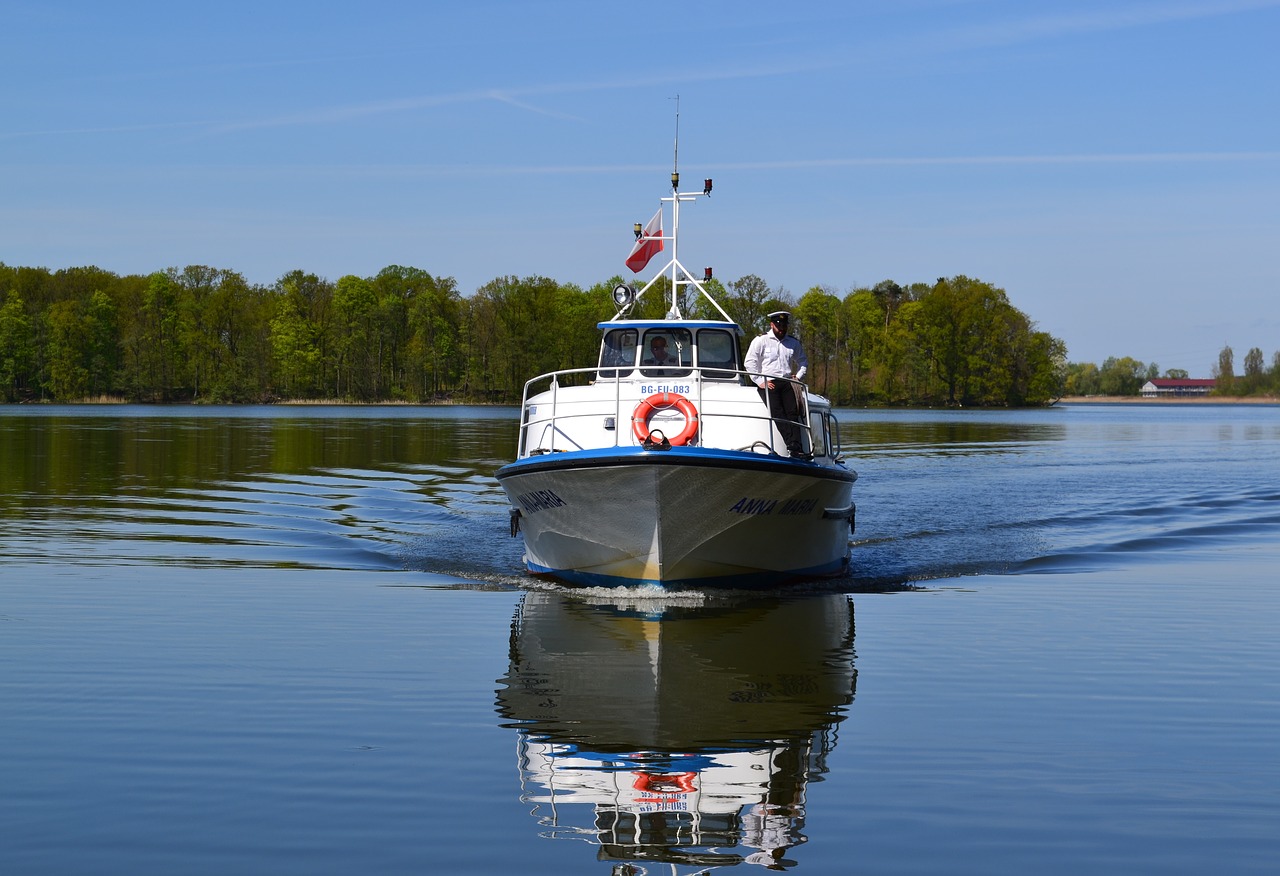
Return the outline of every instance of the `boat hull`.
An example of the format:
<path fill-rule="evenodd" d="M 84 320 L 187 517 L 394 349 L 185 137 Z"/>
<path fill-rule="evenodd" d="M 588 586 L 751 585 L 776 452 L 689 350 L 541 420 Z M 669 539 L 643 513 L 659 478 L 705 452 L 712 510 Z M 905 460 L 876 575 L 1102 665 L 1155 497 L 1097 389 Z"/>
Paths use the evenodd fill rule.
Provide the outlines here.
<path fill-rule="evenodd" d="M 594 586 L 720 587 L 742 589 L 768 587 L 796 579 L 836 575 L 848 569 L 853 473 L 845 469 L 754 453 L 691 448 L 650 451 L 623 448 L 553 454 L 525 459 L 501 468 L 497 476 L 517 512 L 526 547 L 525 562 L 531 573 L 550 575 L 571 584 Z"/>

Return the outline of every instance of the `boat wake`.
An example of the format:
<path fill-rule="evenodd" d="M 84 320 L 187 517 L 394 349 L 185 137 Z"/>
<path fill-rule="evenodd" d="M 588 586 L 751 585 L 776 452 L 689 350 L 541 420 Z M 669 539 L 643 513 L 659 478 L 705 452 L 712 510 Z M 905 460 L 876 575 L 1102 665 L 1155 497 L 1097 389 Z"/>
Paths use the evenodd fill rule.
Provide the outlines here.
<path fill-rule="evenodd" d="M 1001 516 L 999 507 L 989 507 L 976 514 L 971 509 L 958 515 L 954 525 L 880 532 L 856 541 L 853 553 L 854 581 L 866 576 L 871 582 L 896 580 L 921 585 L 933 581 L 977 575 L 1090 572 L 1164 556 L 1172 560 L 1196 552 L 1230 550 L 1258 541 L 1273 543 L 1280 535 L 1280 495 L 1270 489 L 1251 489 L 1233 493 L 1212 491 L 1153 502 L 1138 499 L 1105 507 L 1100 504 L 1022 517 Z"/>

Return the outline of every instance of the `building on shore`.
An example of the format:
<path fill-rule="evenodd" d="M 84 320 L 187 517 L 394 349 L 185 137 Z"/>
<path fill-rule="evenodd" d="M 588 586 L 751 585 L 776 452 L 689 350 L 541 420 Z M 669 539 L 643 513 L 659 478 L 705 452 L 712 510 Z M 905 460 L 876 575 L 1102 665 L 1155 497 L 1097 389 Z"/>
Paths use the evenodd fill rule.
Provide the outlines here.
<path fill-rule="evenodd" d="M 1209 394 L 1216 386 L 1216 379 L 1195 379 L 1153 378 L 1145 383 L 1141 389 L 1141 395 L 1145 398 L 1152 398 L 1202 396 Z"/>

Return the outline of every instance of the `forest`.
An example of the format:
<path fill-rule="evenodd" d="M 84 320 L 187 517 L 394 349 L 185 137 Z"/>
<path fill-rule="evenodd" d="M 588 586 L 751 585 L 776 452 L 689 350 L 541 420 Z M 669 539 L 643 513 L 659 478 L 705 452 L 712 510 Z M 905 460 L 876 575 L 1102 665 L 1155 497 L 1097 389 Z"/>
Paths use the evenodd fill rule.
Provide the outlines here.
<path fill-rule="evenodd" d="M 7 402 L 86 401 L 265 403 L 298 400 L 435 403 L 518 402 L 525 380 L 543 372 L 595 362 L 600 338 L 596 324 L 615 315 L 610 291 L 622 278 L 612 277 L 586 289 L 543 277 L 498 277 L 464 297 L 453 280 L 414 267 L 388 266 L 373 277 L 343 276 L 335 282 L 296 269 L 269 285 L 253 284 L 235 271 L 198 265 L 124 277 L 92 266 L 60 269 L 0 265 L 0 398 Z M 889 280 L 842 295 L 821 285 L 797 297 L 751 274 L 730 282 L 709 281 L 710 290 L 749 336 L 764 329 L 764 314 L 785 306 L 810 359 L 809 385 L 838 405 L 1024 406 L 1049 404 L 1069 390 L 1073 373 L 1062 341 L 1038 329 L 999 287 L 963 275 L 904 286 Z M 650 289 L 632 316 L 661 317 L 670 298 L 666 287 Z M 697 292 L 680 306 L 688 316 L 721 319 Z"/>

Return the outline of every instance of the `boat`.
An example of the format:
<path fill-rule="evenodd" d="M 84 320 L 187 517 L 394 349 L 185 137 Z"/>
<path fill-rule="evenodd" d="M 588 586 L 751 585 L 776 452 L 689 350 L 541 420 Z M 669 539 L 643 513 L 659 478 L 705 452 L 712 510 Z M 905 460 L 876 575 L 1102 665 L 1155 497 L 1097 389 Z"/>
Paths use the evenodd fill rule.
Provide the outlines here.
<path fill-rule="evenodd" d="M 670 244 L 670 260 L 641 288 L 622 282 L 611 291 L 617 313 L 598 325 L 601 335 L 598 361 L 532 377 L 523 389 L 516 457 L 495 473 L 511 505 L 511 536 L 523 536 L 527 572 L 577 586 L 649 586 L 664 589 L 760 589 L 847 572 L 856 510 L 851 492 L 857 476 L 842 460 L 838 422 L 828 401 L 797 380 L 773 378 L 773 390 L 759 389 L 753 379 L 764 375 L 743 369 L 743 331 L 708 290 L 712 268 L 698 281 L 679 260 L 680 205 L 712 194 L 712 179 L 705 179 L 702 190 L 680 192 L 678 162 L 671 176 L 671 189 L 648 224 L 635 226 L 635 245 L 627 263 L 636 273 Z M 646 293 L 670 296 L 664 318 L 629 316 Z M 795 393 L 798 413 L 794 420 L 772 416 L 769 393 Z M 646 358 L 657 342 L 668 345 L 667 362 Z M 669 208 L 670 235 L 661 231 Z"/>

